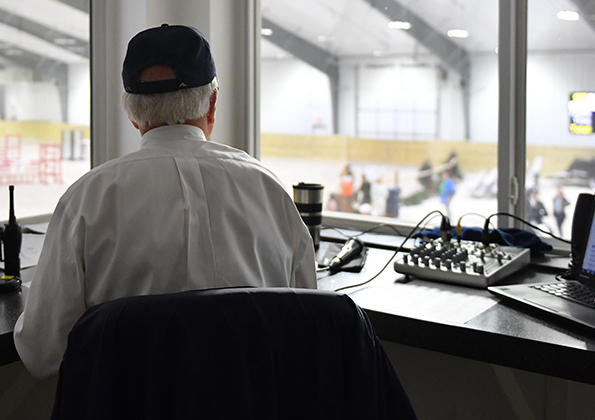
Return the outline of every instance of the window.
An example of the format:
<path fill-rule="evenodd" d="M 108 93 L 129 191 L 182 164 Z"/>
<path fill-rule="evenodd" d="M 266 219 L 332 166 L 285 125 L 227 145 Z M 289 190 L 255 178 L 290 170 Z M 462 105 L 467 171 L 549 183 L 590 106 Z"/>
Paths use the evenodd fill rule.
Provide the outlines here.
<path fill-rule="evenodd" d="M 516 62 L 508 56 L 498 54 L 501 5 L 494 0 L 435 1 L 306 0 L 297 5 L 287 0 L 262 0 L 262 160 L 282 177 L 288 187 L 299 180 L 324 183 L 326 208 L 340 211 L 393 217 L 391 198 L 396 183 L 400 188 L 397 221 L 416 222 L 431 210 L 448 211 L 453 220 L 471 213 L 487 216 L 498 211 L 510 211 L 505 204 L 509 191 L 502 191 L 498 202 L 498 172 L 509 174 L 508 162 L 498 162 L 499 155 L 519 159 L 513 150 L 523 139 L 515 138 L 503 149 L 499 142 L 499 115 L 517 103 L 499 103 L 499 91 L 508 89 L 511 82 L 499 78 L 499 61 Z M 526 94 L 526 143 L 522 155 L 526 158 L 525 179 L 518 180 L 520 189 L 526 194 L 524 218 L 550 232 L 569 238 L 571 218 L 577 195 L 595 189 L 593 114 L 595 110 L 595 87 L 591 76 L 595 55 L 595 28 L 588 10 L 582 10 L 578 2 L 529 0 L 514 6 L 527 9 L 528 23 L 521 19 L 521 31 L 528 27 Z M 443 173 L 450 173 L 456 189 L 447 209 L 440 196 Z M 554 199 L 560 191 L 569 205 L 563 206 L 566 217 L 559 228 L 555 208 L 565 201 Z M 361 191 L 364 178 L 371 184 L 369 197 Z M 477 225 L 480 221 L 471 219 L 463 224 Z M 539 216 L 536 199 L 544 205 Z"/>
<path fill-rule="evenodd" d="M 592 193 L 595 186 L 595 140 L 591 90 L 595 90 L 593 67 L 595 63 L 595 27 L 590 14 L 580 8 L 579 2 L 529 0 L 527 74 L 527 122 L 526 126 L 527 160 L 528 165 L 526 187 L 530 201 L 526 207 L 527 218 L 556 234 L 570 238 L 572 216 L 577 196 L 582 192 Z M 539 212 L 541 207 L 540 202 L 547 215 L 542 216 Z M 557 216 L 564 214 L 559 228 Z M 564 207 L 564 199 L 569 203 Z M 557 197 L 560 193 L 565 199 Z"/>
<path fill-rule="evenodd" d="M 297 3 L 289 0 L 262 0 L 261 95 L 261 159 L 290 187 L 295 182 L 319 182 L 325 185 L 325 206 L 327 210 L 395 218 L 402 222 L 416 222 L 433 210 L 440 210 L 456 221 L 460 216 L 476 213 L 486 216 L 497 212 L 498 106 L 498 1 L 446 1 L 424 0 L 383 2 L 363 0 L 306 0 Z M 475 225 L 481 221 L 470 218 L 467 223 Z"/>
<path fill-rule="evenodd" d="M 8 219 L 8 185 L 15 185 L 15 211 L 17 218 L 51 213 L 60 197 L 67 187 L 90 168 L 90 129 L 89 27 L 88 2 L 83 0 L 66 2 L 51 0 L 22 0 L 17 2 L 3 2 L 0 10 L 0 219 Z"/>

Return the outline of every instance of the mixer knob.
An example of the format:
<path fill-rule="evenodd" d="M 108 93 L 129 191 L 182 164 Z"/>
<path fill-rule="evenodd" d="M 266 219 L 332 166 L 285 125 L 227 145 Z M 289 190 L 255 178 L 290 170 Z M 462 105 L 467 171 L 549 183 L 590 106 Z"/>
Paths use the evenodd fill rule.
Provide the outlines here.
<path fill-rule="evenodd" d="M 459 269 L 462 271 L 460 272 L 465 272 L 466 270 L 466 265 L 465 261 L 460 261 L 459 264 Z"/>

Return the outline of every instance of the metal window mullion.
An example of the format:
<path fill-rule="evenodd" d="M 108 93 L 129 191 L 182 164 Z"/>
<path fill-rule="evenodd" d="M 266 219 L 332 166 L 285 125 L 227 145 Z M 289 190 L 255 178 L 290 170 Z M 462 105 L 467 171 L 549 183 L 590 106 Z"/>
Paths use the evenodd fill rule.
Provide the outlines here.
<path fill-rule="evenodd" d="M 261 159 L 260 128 L 260 49 L 261 27 L 261 0 L 251 0 L 245 2 L 246 30 L 246 35 L 244 40 L 247 53 L 246 61 L 247 59 L 245 76 L 246 96 L 246 102 L 245 106 L 247 122 L 247 137 L 246 152 L 257 159 Z"/>
<path fill-rule="evenodd" d="M 526 143 L 526 76 L 527 54 L 527 8 L 528 0 L 499 0 L 499 84 L 498 147 L 498 212 L 506 212 L 524 218 L 525 202 L 525 193 L 524 189 L 525 179 Z M 522 227 L 517 221 L 501 215 L 498 219 L 498 226 L 502 228 L 511 227 Z"/>

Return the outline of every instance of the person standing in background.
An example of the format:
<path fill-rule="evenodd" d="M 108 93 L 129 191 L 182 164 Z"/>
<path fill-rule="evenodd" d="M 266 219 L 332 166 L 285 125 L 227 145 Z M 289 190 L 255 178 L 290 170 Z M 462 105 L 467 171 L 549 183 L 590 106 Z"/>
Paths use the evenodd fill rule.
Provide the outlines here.
<path fill-rule="evenodd" d="M 400 197 L 401 189 L 399 185 L 399 175 L 398 171 L 395 171 L 394 178 L 394 184 L 389 188 L 387 197 L 386 202 L 386 216 L 391 217 L 399 217 Z"/>
<path fill-rule="evenodd" d="M 449 219 L 451 219 L 450 208 L 450 203 L 454 195 L 456 190 L 454 181 L 450 175 L 449 171 L 444 171 L 442 174 L 442 181 L 439 186 L 440 199 L 445 208 L 446 214 Z"/>
<path fill-rule="evenodd" d="M 557 193 L 553 200 L 553 213 L 556 219 L 559 234 L 561 237 L 563 236 L 562 225 L 566 217 L 565 212 L 565 208 L 570 204 L 565 197 L 561 188 L 558 186 Z"/>

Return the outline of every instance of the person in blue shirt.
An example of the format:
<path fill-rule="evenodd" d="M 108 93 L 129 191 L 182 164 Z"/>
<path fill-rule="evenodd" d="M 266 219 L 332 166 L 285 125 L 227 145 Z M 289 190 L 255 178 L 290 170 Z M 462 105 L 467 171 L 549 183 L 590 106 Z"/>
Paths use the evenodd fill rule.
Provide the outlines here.
<path fill-rule="evenodd" d="M 442 173 L 442 181 L 439 186 L 439 192 L 441 203 L 445 206 L 445 210 L 446 214 L 449 219 L 451 218 L 450 209 L 450 203 L 455 193 L 456 189 L 455 184 L 448 170 Z"/>

